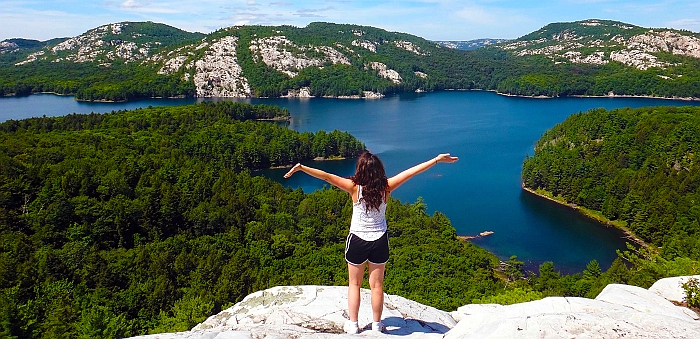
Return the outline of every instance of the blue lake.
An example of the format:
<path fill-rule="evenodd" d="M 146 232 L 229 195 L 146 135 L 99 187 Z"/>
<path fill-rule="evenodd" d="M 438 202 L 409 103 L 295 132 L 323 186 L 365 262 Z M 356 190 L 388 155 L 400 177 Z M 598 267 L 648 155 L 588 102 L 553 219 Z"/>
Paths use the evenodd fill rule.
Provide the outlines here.
<path fill-rule="evenodd" d="M 616 250 L 625 248 L 625 240 L 620 232 L 594 222 L 565 207 L 523 192 L 520 187 L 520 175 L 523 159 L 532 154 L 535 143 L 546 130 L 563 121 L 571 114 L 599 107 L 607 108 L 676 105 L 700 105 L 693 102 L 638 98 L 566 98 L 540 99 L 509 97 L 481 91 L 445 91 L 425 94 L 402 94 L 378 100 L 315 99 L 247 99 L 238 101 L 276 105 L 288 108 L 292 117 L 289 127 L 297 131 L 338 130 L 347 131 L 364 142 L 368 148 L 382 158 L 389 176 L 443 152 L 448 152 L 461 158 L 457 163 L 438 165 L 408 182 L 395 191 L 394 196 L 406 202 L 414 202 L 422 196 L 430 213 L 437 211 L 447 214 L 459 235 L 475 235 L 483 231 L 494 231 L 492 235 L 472 241 L 504 259 L 516 254 L 532 270 L 545 261 L 553 261 L 556 268 L 565 273 L 582 271 L 588 262 L 596 258 L 605 270 L 616 257 Z M 0 98 L 0 121 L 45 115 L 56 116 L 71 113 L 107 112 L 114 110 L 166 105 L 180 105 L 194 103 L 198 99 L 155 99 L 124 103 L 87 103 L 52 95 L 33 95 L 26 98 Z M 307 192 L 323 187 L 324 183 L 300 173 L 289 179 L 281 178 L 287 170 L 267 170 L 258 173 L 292 187 L 301 187 Z M 344 176 L 353 175 L 354 160 L 339 161 L 315 162 L 311 165 Z"/>

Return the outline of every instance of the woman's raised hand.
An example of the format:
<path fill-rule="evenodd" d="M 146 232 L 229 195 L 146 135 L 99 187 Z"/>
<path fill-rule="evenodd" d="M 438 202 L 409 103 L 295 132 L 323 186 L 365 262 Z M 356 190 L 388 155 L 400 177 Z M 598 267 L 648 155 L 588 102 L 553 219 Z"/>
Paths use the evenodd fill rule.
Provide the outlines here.
<path fill-rule="evenodd" d="M 284 176 L 284 178 L 288 178 L 290 177 L 296 172 L 300 170 L 302 165 L 299 163 L 298 163 L 292 167 Z"/>
<path fill-rule="evenodd" d="M 438 163 L 439 162 L 452 163 L 457 161 L 458 159 L 458 157 L 454 157 L 452 156 L 448 153 L 443 153 L 445 154 L 439 154 L 436 159 Z"/>

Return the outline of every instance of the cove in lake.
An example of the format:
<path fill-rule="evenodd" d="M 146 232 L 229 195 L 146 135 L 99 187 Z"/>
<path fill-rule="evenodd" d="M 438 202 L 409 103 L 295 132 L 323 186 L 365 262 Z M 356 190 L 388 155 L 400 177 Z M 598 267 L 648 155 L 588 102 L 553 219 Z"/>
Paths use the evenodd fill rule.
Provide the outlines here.
<path fill-rule="evenodd" d="M 308 99 L 239 99 L 235 101 L 279 106 L 289 108 L 292 118 L 288 126 L 296 131 L 340 130 L 349 132 L 366 144 L 367 148 L 382 157 L 389 176 L 446 151 L 461 159 L 453 164 L 439 164 L 408 182 L 394 192 L 394 196 L 405 202 L 414 202 L 422 196 L 430 212 L 439 211 L 446 214 L 460 235 L 475 235 L 483 231 L 494 231 L 493 235 L 471 241 L 506 260 L 511 254 L 526 262 L 527 269 L 535 270 L 543 261 L 553 261 L 557 269 L 565 273 L 581 272 L 590 260 L 596 259 L 605 270 L 616 257 L 616 249 L 626 249 L 624 235 L 619 231 L 595 222 L 566 207 L 521 191 L 520 175 L 524 158 L 532 154 L 535 143 L 546 130 L 563 121 L 571 114 L 599 107 L 608 108 L 677 105 L 700 105 L 694 102 L 639 98 L 567 98 L 537 99 L 501 96 L 491 92 L 473 91 L 446 91 L 433 93 L 397 95 L 378 100 Z M 19 119 L 34 116 L 56 116 L 75 112 L 86 113 L 162 105 L 178 105 L 197 102 L 197 99 L 156 99 L 125 103 L 79 103 L 70 98 L 47 95 L 33 95 L 27 98 L 0 98 L 0 120 Z M 286 169 L 261 171 L 257 173 L 292 187 L 302 187 L 306 193 L 323 187 L 325 183 L 300 173 L 289 179 L 282 179 Z M 344 176 L 353 175 L 355 160 L 313 162 L 313 166 Z"/>

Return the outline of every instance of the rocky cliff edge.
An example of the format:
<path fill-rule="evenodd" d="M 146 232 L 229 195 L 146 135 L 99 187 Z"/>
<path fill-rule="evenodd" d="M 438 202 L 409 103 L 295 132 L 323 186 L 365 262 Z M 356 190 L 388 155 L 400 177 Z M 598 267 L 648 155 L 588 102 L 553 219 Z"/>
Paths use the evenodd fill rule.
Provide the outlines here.
<path fill-rule="evenodd" d="M 684 294 L 681 286 L 690 276 L 661 279 L 648 289 L 633 286 L 614 284 L 609 285 L 594 299 L 570 297 L 552 297 L 530 302 L 506 306 L 494 304 L 469 304 L 449 313 L 394 295 L 385 295 L 383 320 L 387 327 L 386 333 L 370 331 L 371 315 L 370 292 L 362 289 L 362 303 L 359 316 L 360 334 L 350 335 L 342 333 L 342 327 L 347 317 L 347 287 L 333 286 L 283 286 L 253 293 L 232 307 L 209 318 L 189 331 L 134 337 L 144 339 L 315 339 L 399 336 L 406 338 L 456 339 L 479 338 L 700 338 L 700 318 L 693 310 L 673 304 L 681 302 Z"/>

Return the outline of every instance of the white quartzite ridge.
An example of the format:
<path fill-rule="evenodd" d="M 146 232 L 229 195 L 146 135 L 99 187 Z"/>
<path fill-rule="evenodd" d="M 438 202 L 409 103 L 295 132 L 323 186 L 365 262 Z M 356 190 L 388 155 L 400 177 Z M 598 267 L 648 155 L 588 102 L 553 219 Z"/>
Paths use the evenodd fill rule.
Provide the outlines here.
<path fill-rule="evenodd" d="M 350 60 L 340 52 L 329 46 L 298 46 L 284 36 L 274 36 L 272 37 L 260 38 L 252 40 L 249 48 L 253 54 L 253 60 L 257 62 L 261 59 L 267 65 L 291 77 L 295 77 L 301 69 L 313 66 L 320 67 L 327 63 L 336 64 L 342 64 L 351 65 Z M 305 55 L 308 52 L 322 53 L 325 57 L 323 58 L 313 57 Z"/>
<path fill-rule="evenodd" d="M 659 280 L 650 290 L 632 286 L 613 284 L 607 286 L 596 299 L 569 297 L 552 297 L 530 302 L 506 306 L 494 304 L 470 304 L 448 313 L 394 295 L 385 295 L 383 321 L 387 326 L 386 334 L 370 331 L 371 319 L 370 291 L 363 289 L 359 317 L 360 335 L 345 335 L 342 329 L 347 317 L 347 287 L 333 286 L 293 286 L 277 287 L 254 293 L 232 307 L 209 318 L 189 331 L 136 337 L 142 339 L 318 339 L 386 338 L 387 334 L 404 338 L 455 339 L 524 338 L 680 338 L 693 339 L 700 338 L 700 322 L 695 314 L 688 309 L 676 306 L 659 295 L 672 295 L 675 299 L 682 290 L 678 285 L 688 277 Z"/>
<path fill-rule="evenodd" d="M 251 96 L 251 90 L 246 78 L 242 76 L 242 69 L 237 62 L 236 51 L 238 38 L 234 36 L 226 36 L 216 42 L 212 43 L 205 53 L 203 58 L 195 62 L 195 73 L 193 79 L 196 89 L 196 95 L 199 97 L 247 97 Z"/>

